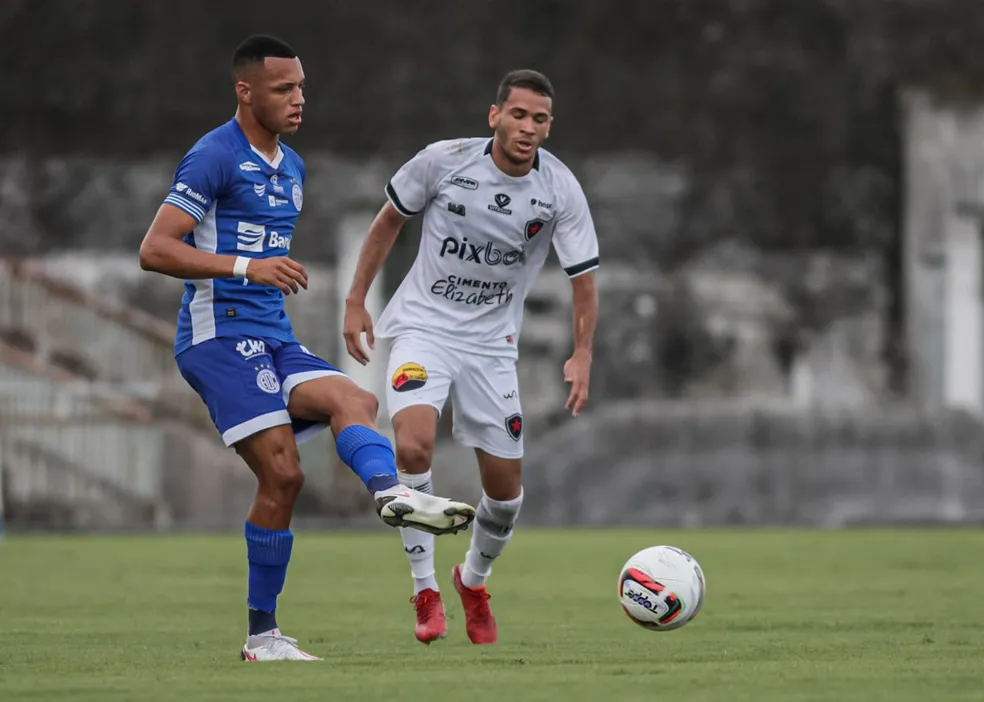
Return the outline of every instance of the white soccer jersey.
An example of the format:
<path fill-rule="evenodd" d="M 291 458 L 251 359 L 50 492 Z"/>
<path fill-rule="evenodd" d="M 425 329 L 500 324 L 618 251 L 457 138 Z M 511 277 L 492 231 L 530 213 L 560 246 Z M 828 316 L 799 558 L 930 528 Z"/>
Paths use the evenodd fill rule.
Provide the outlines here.
<path fill-rule="evenodd" d="M 386 195 L 397 210 L 408 217 L 423 213 L 422 232 L 418 254 L 412 267 L 378 320 L 376 335 L 388 339 L 413 330 L 441 338 L 447 345 L 478 353 L 515 356 L 525 298 L 548 255 L 551 241 L 565 272 L 572 278 L 599 267 L 598 242 L 588 204 L 578 181 L 559 159 L 540 148 L 529 175 L 514 178 L 500 171 L 491 158 L 491 138 L 470 138 L 432 143 L 400 168 L 386 187 Z"/>

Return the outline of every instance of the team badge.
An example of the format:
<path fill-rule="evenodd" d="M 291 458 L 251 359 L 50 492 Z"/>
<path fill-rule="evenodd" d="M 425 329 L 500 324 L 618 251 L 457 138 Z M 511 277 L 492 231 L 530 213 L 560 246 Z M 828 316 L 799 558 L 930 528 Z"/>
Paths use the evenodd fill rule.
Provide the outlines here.
<path fill-rule="evenodd" d="M 263 391 L 270 394 L 278 394 L 281 390 L 281 386 L 277 374 L 270 369 L 264 367 L 257 373 L 256 382 L 258 387 Z"/>
<path fill-rule="evenodd" d="M 429 376 L 423 366 L 415 363 L 405 363 L 397 369 L 392 378 L 392 386 L 395 391 L 402 392 L 414 390 L 424 386 Z"/>
<path fill-rule="evenodd" d="M 292 192 L 291 192 L 293 203 L 297 211 L 300 212 L 302 208 L 303 202 L 303 195 L 301 186 L 297 183 L 293 183 Z"/>
<path fill-rule="evenodd" d="M 517 413 L 509 416 L 505 420 L 505 426 L 509 435 L 513 440 L 518 442 L 522 436 L 523 426 L 523 419 L 522 415 Z"/>
<path fill-rule="evenodd" d="M 540 219 L 534 219 L 526 223 L 524 232 L 526 241 L 530 241 L 534 237 L 542 230 L 546 223 Z"/>

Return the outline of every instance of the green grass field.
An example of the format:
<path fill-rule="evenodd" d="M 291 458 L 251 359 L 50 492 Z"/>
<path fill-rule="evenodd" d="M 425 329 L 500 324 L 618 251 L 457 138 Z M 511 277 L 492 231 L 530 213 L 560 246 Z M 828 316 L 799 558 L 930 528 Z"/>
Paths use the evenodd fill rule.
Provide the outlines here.
<path fill-rule="evenodd" d="M 532 702 L 541 700 L 768 701 L 984 700 L 984 530 L 817 531 L 543 531 L 519 530 L 489 581 L 501 639 L 496 646 L 472 646 L 465 637 L 460 606 L 448 583 L 448 570 L 467 548 L 467 536 L 439 538 L 439 574 L 449 611 L 450 637 L 427 648 L 414 641 L 409 574 L 398 536 L 393 533 L 299 534 L 278 618 L 285 633 L 298 637 L 306 650 L 327 659 L 320 663 L 248 665 L 237 660 L 244 633 L 245 548 L 239 537 L 10 537 L 0 544 L 0 700 L 185 700 L 440 700 Z M 702 614 L 683 630 L 656 634 L 637 627 L 624 616 L 614 595 L 618 568 L 634 550 L 659 543 L 676 544 L 692 553 L 704 567 L 709 589 Z"/>

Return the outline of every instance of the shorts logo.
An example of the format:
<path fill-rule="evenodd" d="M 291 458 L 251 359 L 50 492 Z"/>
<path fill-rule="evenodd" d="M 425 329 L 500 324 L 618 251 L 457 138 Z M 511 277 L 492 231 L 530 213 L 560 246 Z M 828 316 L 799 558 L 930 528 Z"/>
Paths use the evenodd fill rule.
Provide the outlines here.
<path fill-rule="evenodd" d="M 535 219 L 526 223 L 524 232 L 526 241 L 530 241 L 534 237 L 542 230 L 546 223 L 540 219 Z"/>
<path fill-rule="evenodd" d="M 392 378 L 392 386 L 395 391 L 402 392 L 414 390 L 424 386 L 429 376 L 423 366 L 415 363 L 405 363 L 397 369 Z"/>
<path fill-rule="evenodd" d="M 523 419 L 522 415 L 517 413 L 509 416 L 505 420 L 505 425 L 507 432 L 513 440 L 518 442 L 522 436 L 523 424 Z"/>
<path fill-rule="evenodd" d="M 266 354 L 265 343 L 263 340 L 244 339 L 237 344 L 236 349 L 245 359 L 250 359 L 256 356 Z"/>
<path fill-rule="evenodd" d="M 268 368 L 262 368 L 257 374 L 256 382 L 258 387 L 263 391 L 270 394 L 278 394 L 281 390 L 279 379 L 275 372 Z"/>

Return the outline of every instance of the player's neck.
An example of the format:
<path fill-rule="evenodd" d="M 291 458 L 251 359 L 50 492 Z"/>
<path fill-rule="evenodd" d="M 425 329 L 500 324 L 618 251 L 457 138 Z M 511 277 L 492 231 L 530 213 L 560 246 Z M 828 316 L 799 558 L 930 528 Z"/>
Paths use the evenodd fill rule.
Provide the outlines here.
<path fill-rule="evenodd" d="M 491 153 L 491 157 L 495 166 L 506 175 L 516 178 L 520 178 L 529 174 L 533 166 L 533 159 L 523 164 L 517 164 L 508 159 L 498 140 L 494 138 Z"/>
<path fill-rule="evenodd" d="M 269 131 L 241 110 L 237 109 L 235 118 L 250 144 L 271 161 L 276 158 L 279 147 L 279 135 Z"/>

